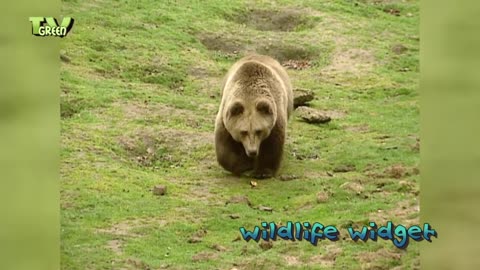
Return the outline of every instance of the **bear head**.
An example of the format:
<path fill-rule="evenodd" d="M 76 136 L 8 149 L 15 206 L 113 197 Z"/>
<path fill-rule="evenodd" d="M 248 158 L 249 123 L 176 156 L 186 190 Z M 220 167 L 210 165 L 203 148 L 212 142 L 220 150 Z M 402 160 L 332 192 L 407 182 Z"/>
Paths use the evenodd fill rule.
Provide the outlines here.
<path fill-rule="evenodd" d="M 275 125 L 277 117 L 277 111 L 275 103 L 271 100 L 265 97 L 262 97 L 247 101 L 240 99 L 234 99 L 225 107 L 224 116 L 224 123 L 225 127 L 235 141 L 242 143 L 248 157 L 255 157 L 259 154 L 261 142 L 269 137 L 271 131 Z"/>

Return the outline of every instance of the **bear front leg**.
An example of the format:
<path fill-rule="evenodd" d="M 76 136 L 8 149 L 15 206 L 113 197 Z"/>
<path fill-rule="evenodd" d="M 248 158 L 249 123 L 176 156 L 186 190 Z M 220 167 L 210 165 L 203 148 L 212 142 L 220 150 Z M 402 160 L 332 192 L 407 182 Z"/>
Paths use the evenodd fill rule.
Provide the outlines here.
<path fill-rule="evenodd" d="M 285 132 L 283 128 L 277 124 L 272 130 L 270 135 L 267 139 L 263 141 L 260 147 L 260 151 L 259 155 L 256 160 L 255 165 L 254 177 L 258 179 L 263 179 L 273 177 L 277 172 L 280 166 L 282 160 L 283 150 L 285 138 Z"/>
<path fill-rule="evenodd" d="M 219 123 L 215 132 L 215 144 L 217 159 L 218 163 L 225 169 L 231 172 L 236 175 L 240 175 L 244 172 L 253 169 L 253 160 L 246 155 L 243 145 L 233 139 L 228 131 L 224 127 L 223 123 Z"/>

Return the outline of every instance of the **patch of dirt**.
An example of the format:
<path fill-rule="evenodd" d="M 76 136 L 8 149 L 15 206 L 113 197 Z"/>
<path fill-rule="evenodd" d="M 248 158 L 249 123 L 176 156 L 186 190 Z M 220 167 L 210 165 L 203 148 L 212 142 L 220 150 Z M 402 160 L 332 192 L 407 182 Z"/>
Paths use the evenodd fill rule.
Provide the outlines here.
<path fill-rule="evenodd" d="M 309 259 L 311 265 L 322 266 L 320 267 L 330 268 L 334 266 L 335 262 L 336 261 L 332 260 L 326 258 L 325 259 L 323 255 L 316 255 L 312 257 Z"/>
<path fill-rule="evenodd" d="M 99 233 L 104 233 L 113 235 L 118 236 L 134 237 L 141 236 L 133 231 L 140 228 L 156 226 L 157 227 L 164 227 L 167 223 L 166 221 L 158 218 L 150 217 L 152 218 L 143 218 L 127 220 L 114 224 L 111 227 L 98 229 L 94 232 Z"/>
<path fill-rule="evenodd" d="M 419 216 L 420 210 L 419 205 L 417 200 L 406 200 L 398 202 L 395 207 L 391 209 L 385 210 L 380 209 L 374 212 L 369 215 L 370 220 L 375 221 L 377 225 L 385 225 L 387 221 L 392 221 L 395 225 L 399 224 L 394 222 L 396 221 L 405 226 L 410 226 L 419 223 Z"/>
<path fill-rule="evenodd" d="M 254 9 L 250 9 L 245 12 L 240 13 L 232 17 L 226 17 L 235 22 L 260 31 L 280 31 L 285 32 L 294 31 L 300 28 L 311 28 L 315 25 L 311 17 L 306 15 L 306 11 L 294 9 L 270 10 Z"/>
<path fill-rule="evenodd" d="M 231 204 L 246 204 L 251 207 L 252 207 L 252 203 L 250 201 L 247 196 L 242 195 L 238 195 L 236 196 L 232 196 L 226 203 L 226 205 Z"/>
<path fill-rule="evenodd" d="M 149 167 L 155 166 L 170 167 L 177 167 L 181 166 L 182 158 L 188 156 L 198 148 L 209 144 L 213 144 L 213 132 L 192 132 L 170 129 L 155 130 L 150 128 L 137 131 L 132 134 L 124 135 L 119 138 L 119 142 L 123 149 L 127 152 L 127 156 L 142 166 Z"/>
<path fill-rule="evenodd" d="M 191 257 L 193 262 L 206 261 L 217 259 L 218 255 L 217 253 L 207 252 L 200 252 Z"/>
<path fill-rule="evenodd" d="M 351 164 L 342 164 L 344 165 L 339 165 L 334 168 L 333 167 L 333 172 L 336 173 L 342 173 L 349 172 L 357 170 L 356 169 L 355 165 Z"/>
<path fill-rule="evenodd" d="M 78 197 L 79 197 L 78 191 L 69 191 L 64 189 L 60 191 L 60 206 L 62 210 L 76 207 L 75 202 L 78 201 Z"/>
<path fill-rule="evenodd" d="M 302 210 L 302 211 L 304 210 L 308 210 L 313 208 L 313 203 L 310 201 L 304 203 L 296 209 L 299 211 Z"/>
<path fill-rule="evenodd" d="M 108 240 L 106 247 L 114 252 L 117 256 L 122 255 L 123 251 L 122 246 L 123 245 L 121 240 L 110 240 L 109 242 Z"/>
<path fill-rule="evenodd" d="M 357 125 L 349 126 L 345 127 L 345 130 L 350 132 L 361 133 L 367 133 L 369 130 L 369 126 L 367 124 L 363 124 L 361 125 Z"/>
<path fill-rule="evenodd" d="M 325 171 L 318 171 L 317 170 L 313 171 L 305 172 L 302 177 L 309 179 L 315 180 L 316 179 L 321 179 L 329 177 L 331 177 L 330 173 Z"/>
<path fill-rule="evenodd" d="M 284 44 L 280 41 L 275 42 L 268 42 L 267 44 L 261 45 L 255 48 L 255 51 L 260 54 L 268 55 L 274 58 L 283 64 L 293 61 L 308 61 L 314 59 L 319 54 L 318 50 L 314 50 L 313 48 L 309 48 L 303 45 L 288 45 Z"/>
<path fill-rule="evenodd" d="M 359 220 L 355 221 L 351 220 L 347 220 L 343 221 L 340 225 L 340 228 L 346 229 L 350 227 L 360 229 L 358 228 L 362 228 L 364 226 L 368 225 L 369 221 L 370 220 L 364 219 L 366 220 Z M 345 234 L 342 239 L 345 240 L 350 240 L 354 241 L 349 237 L 346 237 Z"/>
<path fill-rule="evenodd" d="M 329 268 L 334 266 L 337 257 L 341 255 L 343 251 L 340 247 L 333 245 L 328 245 L 327 247 L 326 245 L 326 250 L 325 254 L 319 255 L 314 256 L 309 259 L 309 261 L 308 265 L 319 265 L 323 267 Z"/>
<path fill-rule="evenodd" d="M 393 251 L 383 248 L 373 252 L 362 252 L 356 256 L 362 266 L 362 269 L 390 269 L 386 266 L 386 262 L 395 261 L 399 261 L 402 256 L 402 250 L 397 250 Z"/>
<path fill-rule="evenodd" d="M 419 195 L 420 191 L 418 185 L 414 182 L 412 181 L 402 180 L 397 183 L 400 185 L 400 186 L 398 190 L 400 192 L 406 192 L 414 194 L 415 196 Z"/>
<path fill-rule="evenodd" d="M 288 255 L 284 256 L 284 259 L 287 265 L 290 266 L 298 266 L 302 264 L 301 260 L 298 257 L 294 256 L 293 256 Z"/>
<path fill-rule="evenodd" d="M 222 252 L 227 251 L 227 248 L 221 245 L 217 244 L 214 244 L 210 247 L 213 249 L 217 251 Z"/>
<path fill-rule="evenodd" d="M 341 50 L 336 50 L 333 55 L 331 64 L 323 69 L 322 68 L 322 73 L 350 73 L 356 76 L 362 75 L 371 71 L 375 63 L 375 59 L 372 53 L 365 49 L 360 49 L 356 48 L 339 51 Z"/>
<path fill-rule="evenodd" d="M 333 120 L 338 119 L 345 117 L 347 113 L 343 111 L 331 110 L 320 110 L 318 111 L 328 116 Z"/>
<path fill-rule="evenodd" d="M 114 77 L 120 75 L 121 78 L 129 80 L 134 77 L 145 83 L 164 85 L 176 91 L 182 91 L 185 80 L 187 76 L 187 72 L 182 69 L 181 67 L 162 56 L 154 56 L 144 61 L 136 61 L 125 67 L 118 67 L 111 70 L 110 69 L 98 70 L 98 72 L 107 77 Z"/>
<path fill-rule="evenodd" d="M 418 168 L 419 167 L 407 167 L 401 164 L 395 164 L 391 166 L 386 168 L 381 172 L 376 171 L 372 168 L 371 170 L 364 170 L 364 171 L 369 178 L 380 179 L 384 178 L 401 179 L 410 176 L 414 175 L 418 175 L 420 172 Z"/>
<path fill-rule="evenodd" d="M 407 47 L 402 44 L 396 44 L 394 45 L 393 45 L 391 49 L 393 53 L 400 55 L 398 54 L 402 54 L 405 53 L 408 49 Z"/>
<path fill-rule="evenodd" d="M 137 270 L 139 269 L 144 270 L 149 270 L 151 269 L 149 265 L 138 259 L 132 258 L 130 258 L 126 260 L 126 265 L 128 265 L 128 268 L 120 268 L 120 270 L 134 269 Z M 165 268 L 163 267 L 159 268 L 161 269 Z"/>
<path fill-rule="evenodd" d="M 314 65 L 312 61 L 318 57 L 320 50 L 311 44 L 304 42 L 289 42 L 289 44 L 281 38 L 260 37 L 253 43 L 246 42 L 239 37 L 233 36 L 231 34 L 223 33 L 204 33 L 196 35 L 200 41 L 208 50 L 221 53 L 225 56 L 235 59 L 252 54 L 257 54 L 268 55 L 279 61 L 285 68 L 304 69 L 308 68 Z"/>
<path fill-rule="evenodd" d="M 198 35 L 200 42 L 209 50 L 214 51 L 218 51 L 230 55 L 236 55 L 245 49 L 243 42 L 232 37 L 227 37 L 227 35 L 220 33 L 204 33 Z"/>
<path fill-rule="evenodd" d="M 218 110 L 218 106 L 220 103 L 222 93 L 221 92 L 222 82 L 220 77 L 216 78 L 214 77 L 205 78 L 201 79 L 200 85 L 198 90 L 199 94 L 203 94 L 209 97 L 213 100 L 215 100 L 215 104 L 209 103 L 199 104 L 200 108 L 206 112 L 209 115 L 213 116 L 212 119 L 215 119 L 214 115 L 215 116 Z"/>
<path fill-rule="evenodd" d="M 190 67 L 189 71 L 188 69 L 188 74 L 196 78 L 203 78 L 212 76 L 216 75 L 211 70 L 213 67 L 208 68 L 203 66 L 204 63 L 202 63 L 202 66 L 196 66 Z M 212 64 L 209 65 L 212 66 Z"/>
<path fill-rule="evenodd" d="M 273 248 L 273 241 L 262 241 L 259 243 L 259 247 L 263 250 L 268 250 L 272 248 Z"/>
<path fill-rule="evenodd" d="M 386 13 L 388 13 L 395 16 L 400 16 L 401 12 L 400 10 L 393 8 L 385 8 L 382 10 Z"/>
<path fill-rule="evenodd" d="M 360 183 L 354 182 L 345 182 L 344 184 L 340 185 L 340 188 L 350 191 L 357 193 L 355 194 L 360 194 L 364 189 L 364 188 Z"/>
<path fill-rule="evenodd" d="M 188 120 L 195 122 L 204 122 L 209 120 L 207 118 L 201 117 L 194 112 L 190 110 L 177 108 L 163 104 L 153 103 L 148 99 L 143 102 L 127 102 L 129 103 L 121 102 L 112 104 L 112 107 L 120 109 L 123 113 L 123 118 L 130 120 L 149 120 L 157 122 L 161 122 L 163 121 L 168 122 L 173 117 L 181 119 L 185 119 L 185 123 L 188 127 Z M 209 119 L 213 122 L 214 118 Z M 194 128 L 194 126 L 190 126 Z M 215 108 L 216 111 L 216 105 Z"/>
<path fill-rule="evenodd" d="M 207 203 L 210 203 L 215 196 L 210 190 L 208 183 L 204 183 L 201 185 L 193 185 L 190 189 L 188 195 L 189 196 L 185 198 L 186 200 L 203 201 Z"/>
<path fill-rule="evenodd" d="M 402 165 L 400 164 L 396 164 L 389 167 L 384 171 L 385 175 L 391 178 L 394 178 L 399 179 L 405 176 L 406 172 L 406 168 Z"/>
<path fill-rule="evenodd" d="M 283 66 L 288 69 L 299 70 L 310 68 L 312 64 L 312 62 L 308 60 L 287 60 L 282 63 Z"/>
<path fill-rule="evenodd" d="M 329 197 L 328 193 L 326 192 L 318 192 L 316 196 L 317 203 L 326 203 L 328 201 Z"/>

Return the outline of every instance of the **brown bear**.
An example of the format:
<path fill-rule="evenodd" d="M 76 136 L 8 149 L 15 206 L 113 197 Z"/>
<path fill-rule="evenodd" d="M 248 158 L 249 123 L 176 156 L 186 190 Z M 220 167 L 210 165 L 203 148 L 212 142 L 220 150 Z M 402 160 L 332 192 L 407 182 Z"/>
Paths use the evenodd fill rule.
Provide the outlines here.
<path fill-rule="evenodd" d="M 287 122 L 293 110 L 293 96 L 292 87 L 287 72 L 277 61 L 270 57 L 261 55 L 250 55 L 241 59 L 232 66 L 224 79 L 222 99 L 216 119 L 215 128 L 215 144 L 217 159 L 220 165 L 225 169 L 237 175 L 253 169 L 255 178 L 268 178 L 274 176 L 280 167 L 286 135 Z"/>

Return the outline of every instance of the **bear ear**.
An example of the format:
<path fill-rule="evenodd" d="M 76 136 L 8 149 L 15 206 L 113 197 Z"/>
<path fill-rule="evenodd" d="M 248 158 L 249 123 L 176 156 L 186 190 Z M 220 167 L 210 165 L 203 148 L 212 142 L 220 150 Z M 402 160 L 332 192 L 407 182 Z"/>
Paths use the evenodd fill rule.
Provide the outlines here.
<path fill-rule="evenodd" d="M 244 109 L 243 105 L 239 102 L 235 102 L 230 106 L 229 111 L 229 116 L 231 117 L 239 115 L 243 113 Z"/>
<path fill-rule="evenodd" d="M 264 100 L 260 101 L 256 104 L 256 108 L 258 112 L 268 115 L 273 115 L 273 110 L 270 104 L 266 101 L 262 101 Z"/>

